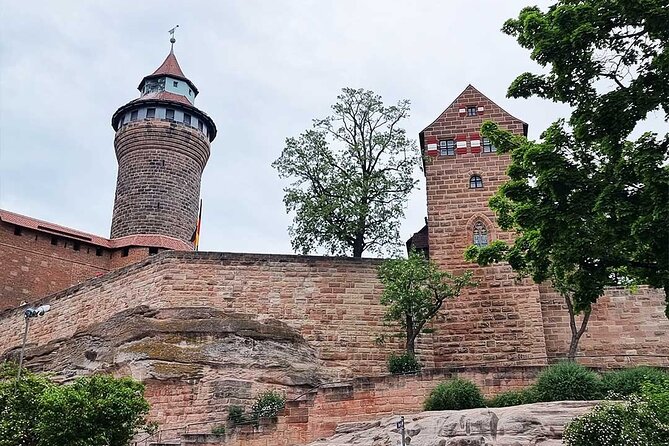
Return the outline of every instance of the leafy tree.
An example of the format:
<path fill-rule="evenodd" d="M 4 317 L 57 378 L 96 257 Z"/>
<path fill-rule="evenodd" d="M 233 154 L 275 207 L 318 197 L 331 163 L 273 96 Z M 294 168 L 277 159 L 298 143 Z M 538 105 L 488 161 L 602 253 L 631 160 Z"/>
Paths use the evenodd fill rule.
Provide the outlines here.
<path fill-rule="evenodd" d="M 400 332 L 393 336 L 406 338 L 406 353 L 414 357 L 416 339 L 420 333 L 425 331 L 424 327 L 439 311 L 444 301 L 459 296 L 463 288 L 474 285 L 471 272 L 466 272 L 460 275 L 456 275 L 445 271 L 441 271 L 435 263 L 428 260 L 420 253 L 412 251 L 406 259 L 391 259 L 384 262 L 379 268 L 378 276 L 385 287 L 381 297 L 381 303 L 387 307 L 384 317 L 385 323 L 399 325 Z"/>
<path fill-rule="evenodd" d="M 288 212 L 295 212 L 293 223 L 289 229 L 294 250 L 306 254 L 321 246 L 327 249 L 331 254 L 361 256 L 364 251 L 380 253 L 397 246 L 399 225 L 408 195 L 416 184 L 412 173 L 419 159 L 415 142 L 407 138 L 405 131 L 398 125 L 409 113 L 409 100 L 403 100 L 392 106 L 384 105 L 379 95 L 367 90 L 344 88 L 332 108 L 332 116 L 314 120 L 313 129 L 306 131 L 296 138 L 287 138 L 285 147 L 281 155 L 273 164 L 282 178 L 291 178 L 295 180 L 285 191 L 284 202 Z"/>
<path fill-rule="evenodd" d="M 0 446 L 62 446 L 124 446 L 128 445 L 135 433 L 141 430 L 152 431 L 154 426 L 146 421 L 149 406 L 143 396 L 144 385 L 129 378 L 118 379 L 103 375 L 77 378 L 72 384 L 56 385 L 44 376 L 25 372 L 17 384 L 14 373 L 0 373 Z M 5 372 L 13 368 L 9 366 L 4 367 Z"/>
<path fill-rule="evenodd" d="M 664 289 L 669 301 L 669 135 L 661 137 L 648 132 L 633 142 L 628 139 L 632 131 L 652 111 L 660 109 L 669 115 L 669 55 L 667 51 L 669 10 L 663 0 L 561 0 L 544 13 L 536 7 L 523 8 L 518 18 L 507 21 L 502 31 L 515 37 L 522 46 L 532 50 L 531 58 L 549 70 L 547 74 L 524 73 L 511 84 L 508 95 L 514 97 L 537 96 L 568 104 L 574 108 L 568 121 L 558 120 L 543 133 L 541 142 L 533 142 L 501 130 L 493 123 L 484 123 L 482 131 L 497 147 L 499 153 L 511 153 L 510 178 L 490 201 L 490 206 L 497 214 L 500 227 L 518 232 L 518 237 L 511 246 L 498 241 L 485 248 L 469 247 L 465 256 L 482 264 L 505 260 L 522 275 L 530 275 L 537 283 L 549 280 L 565 299 L 569 313 L 572 336 L 568 357 L 575 357 L 580 337 L 586 329 L 592 304 L 603 294 L 606 286 L 644 283 Z M 584 314 L 579 328 L 576 323 L 577 313 Z"/>

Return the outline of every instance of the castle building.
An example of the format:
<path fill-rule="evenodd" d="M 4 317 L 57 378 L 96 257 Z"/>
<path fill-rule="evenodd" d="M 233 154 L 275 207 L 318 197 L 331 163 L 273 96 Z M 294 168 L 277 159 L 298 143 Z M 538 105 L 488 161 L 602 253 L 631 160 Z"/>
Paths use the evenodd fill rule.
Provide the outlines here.
<path fill-rule="evenodd" d="M 423 398 L 439 381 L 457 374 L 476 380 L 488 395 L 530 384 L 542 367 L 565 354 L 570 338 L 569 320 L 562 297 L 548 286 L 518 279 L 507 265 L 481 267 L 465 262 L 462 252 L 471 244 L 486 245 L 495 240 L 511 241 L 514 235 L 499 229 L 487 202 L 505 179 L 510 155 L 500 155 L 479 132 L 482 122 L 489 119 L 515 134 L 527 135 L 527 126 L 470 85 L 419 134 L 427 186 L 427 221 L 406 245 L 423 251 L 443 269 L 456 272 L 472 269 L 479 284 L 447 303 L 417 343 L 418 357 L 428 372 L 418 377 L 386 377 L 388 357 L 402 348 L 400 343 L 377 344 L 377 337 L 395 332 L 384 323 L 378 268 L 382 260 L 316 256 L 199 252 L 193 249 L 201 179 L 216 132 L 215 122 L 193 104 L 199 91 L 181 69 L 172 50 L 161 66 L 139 83 L 140 97 L 120 107 L 112 116 L 118 175 L 110 238 L 105 238 L 0 209 L 0 358 L 16 358 L 22 346 L 24 304 L 51 304 L 51 311 L 32 324 L 25 354 L 26 365 L 37 370 L 48 370 L 65 377 L 100 372 L 132 376 L 145 382 L 153 419 L 167 432 L 163 439 L 194 426 L 216 426 L 225 421 L 229 405 L 250 405 L 256 392 L 278 388 L 295 401 L 283 427 L 250 444 L 303 444 L 334 433 L 337 421 L 358 421 L 392 413 L 421 410 Z M 580 347 L 580 361 L 595 366 L 618 366 L 622 363 L 669 366 L 669 321 L 664 315 L 664 292 L 642 286 L 637 292 L 612 288 L 597 301 Z"/>
<path fill-rule="evenodd" d="M 144 77 L 139 84 L 140 97 L 120 107 L 112 116 L 111 125 L 116 132 L 114 143 L 118 165 L 117 182 L 110 237 L 103 237 L 0 209 L 0 241 L 2 248 L 0 259 L 0 310 L 64 289 L 83 280 L 101 275 L 166 250 L 192 250 L 199 206 L 201 176 L 210 154 L 210 144 L 216 136 L 217 129 L 212 119 L 194 105 L 198 90 L 192 81 L 186 77 L 180 67 L 172 48 L 163 63 L 151 74 Z"/>

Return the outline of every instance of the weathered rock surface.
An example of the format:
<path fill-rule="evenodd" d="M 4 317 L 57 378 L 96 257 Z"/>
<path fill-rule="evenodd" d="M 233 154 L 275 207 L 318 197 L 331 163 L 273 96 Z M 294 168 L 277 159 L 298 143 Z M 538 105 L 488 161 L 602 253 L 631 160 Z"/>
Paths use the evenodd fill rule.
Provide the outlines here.
<path fill-rule="evenodd" d="M 445 411 L 425 412 L 405 417 L 406 436 L 410 437 L 409 446 L 522 446 L 526 445 L 557 446 L 562 444 L 561 440 L 564 427 L 571 419 L 590 410 L 598 402 L 588 401 L 568 401 L 564 402 L 537 403 L 506 408 L 476 409 L 457 411 Z M 344 423 L 338 426 L 336 435 L 330 438 L 312 443 L 308 446 L 395 446 L 400 444 L 400 433 L 396 426 L 399 416 L 383 418 L 379 422 L 357 423 Z"/>
<path fill-rule="evenodd" d="M 220 376 L 224 376 L 240 382 L 252 381 L 284 386 L 311 387 L 349 375 L 346 369 L 324 367 L 316 352 L 296 330 L 281 321 L 270 319 L 258 320 L 254 315 L 224 312 L 210 308 L 196 307 L 153 309 L 146 306 L 139 306 L 119 313 L 104 322 L 90 326 L 67 339 L 57 340 L 43 346 L 28 346 L 26 350 L 26 362 L 31 369 L 56 372 L 62 379 L 94 372 L 116 372 L 142 379 L 191 381 L 203 378 L 205 368 L 218 370 Z M 4 353 L 4 357 L 18 356 L 18 348 Z"/>

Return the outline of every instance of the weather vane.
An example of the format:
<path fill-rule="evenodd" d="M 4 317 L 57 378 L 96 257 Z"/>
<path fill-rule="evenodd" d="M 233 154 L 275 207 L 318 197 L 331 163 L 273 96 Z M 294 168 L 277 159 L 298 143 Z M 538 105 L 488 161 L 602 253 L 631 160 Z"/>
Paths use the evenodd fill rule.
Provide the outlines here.
<path fill-rule="evenodd" d="M 178 24 L 167 32 L 171 33 L 170 34 L 171 36 L 170 41 L 172 50 L 173 48 L 173 46 L 176 41 L 175 37 L 174 36 L 176 28 L 180 27 L 179 26 Z"/>

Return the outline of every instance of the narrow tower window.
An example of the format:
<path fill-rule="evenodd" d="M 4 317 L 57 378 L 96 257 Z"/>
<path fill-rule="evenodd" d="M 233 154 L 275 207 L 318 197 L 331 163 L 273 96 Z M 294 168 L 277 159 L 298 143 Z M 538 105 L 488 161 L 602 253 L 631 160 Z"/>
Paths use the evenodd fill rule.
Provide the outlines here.
<path fill-rule="evenodd" d="M 135 110 L 131 112 L 130 119 L 131 123 L 133 121 L 136 121 L 138 118 L 138 112 L 139 111 Z"/>
<path fill-rule="evenodd" d="M 146 118 L 155 118 L 155 114 L 156 110 L 155 108 L 148 108 L 146 114 Z"/>
<path fill-rule="evenodd" d="M 473 241 L 474 245 L 481 247 L 488 245 L 488 232 L 486 227 L 481 220 L 477 220 L 474 226 L 473 233 Z"/>
<path fill-rule="evenodd" d="M 481 176 L 477 175 L 472 175 L 470 178 L 469 182 L 469 186 L 472 190 L 473 189 L 483 188 L 483 182 Z"/>
<path fill-rule="evenodd" d="M 198 127 L 200 131 L 203 131 L 203 122 L 199 120 L 198 121 Z"/>
<path fill-rule="evenodd" d="M 190 126 L 191 124 L 191 115 L 184 113 L 184 117 L 183 121 L 185 124 Z"/>
<path fill-rule="evenodd" d="M 173 85 L 174 87 L 178 87 L 178 82 L 177 81 L 173 81 Z"/>
<path fill-rule="evenodd" d="M 166 119 L 170 120 L 174 120 L 175 112 L 173 109 L 167 109 L 166 112 Z"/>

